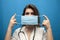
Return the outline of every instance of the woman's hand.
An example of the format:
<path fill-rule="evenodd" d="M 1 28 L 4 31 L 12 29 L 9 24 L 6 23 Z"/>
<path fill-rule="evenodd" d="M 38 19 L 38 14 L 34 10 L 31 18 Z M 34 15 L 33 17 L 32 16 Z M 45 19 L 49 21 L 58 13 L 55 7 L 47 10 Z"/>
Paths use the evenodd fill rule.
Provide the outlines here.
<path fill-rule="evenodd" d="M 45 15 L 42 16 L 46 19 L 44 20 L 43 21 L 42 25 L 47 27 L 46 28 L 46 29 L 50 28 L 50 22 L 47 16 Z"/>
<path fill-rule="evenodd" d="M 15 18 L 16 14 L 15 14 L 11 17 L 10 22 L 8 28 L 6 35 L 5 40 L 11 40 L 11 37 L 12 29 L 14 25 L 15 23 L 16 25 L 16 19 Z"/>
<path fill-rule="evenodd" d="M 44 22 L 42 23 L 45 27 L 46 25 L 47 33 L 47 40 L 53 40 L 52 30 L 51 29 L 50 22 L 47 16 L 45 15 L 42 16 L 46 19 L 42 21 Z"/>
<path fill-rule="evenodd" d="M 15 14 L 11 17 L 9 25 L 10 28 L 13 28 L 14 24 L 16 24 L 17 23 L 15 18 L 16 14 Z"/>

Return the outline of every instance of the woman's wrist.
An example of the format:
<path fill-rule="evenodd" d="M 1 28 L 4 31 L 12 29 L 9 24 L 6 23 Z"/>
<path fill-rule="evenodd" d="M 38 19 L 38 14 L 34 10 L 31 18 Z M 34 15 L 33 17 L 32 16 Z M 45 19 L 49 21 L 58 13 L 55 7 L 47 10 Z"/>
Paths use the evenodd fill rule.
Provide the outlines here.
<path fill-rule="evenodd" d="M 47 30 L 47 31 L 51 32 L 51 26 L 49 26 Z"/>
<path fill-rule="evenodd" d="M 51 30 L 51 25 L 48 25 L 47 28 L 47 30 Z"/>
<path fill-rule="evenodd" d="M 13 26 L 13 25 L 9 23 L 8 29 L 11 30 L 12 30 Z"/>

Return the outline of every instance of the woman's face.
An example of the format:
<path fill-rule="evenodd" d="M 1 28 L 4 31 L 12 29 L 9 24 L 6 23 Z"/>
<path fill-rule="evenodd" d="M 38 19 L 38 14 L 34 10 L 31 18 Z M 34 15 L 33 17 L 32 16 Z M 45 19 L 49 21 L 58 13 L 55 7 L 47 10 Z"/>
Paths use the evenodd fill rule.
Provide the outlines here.
<path fill-rule="evenodd" d="M 34 11 L 30 8 L 27 8 L 25 12 L 25 15 L 32 16 L 30 15 L 34 15 Z M 34 25 L 28 25 L 27 24 L 27 28 L 29 26 L 29 27 Z"/>
<path fill-rule="evenodd" d="M 25 12 L 25 15 L 32 16 L 30 15 L 34 15 L 34 11 L 30 8 L 27 8 Z"/>

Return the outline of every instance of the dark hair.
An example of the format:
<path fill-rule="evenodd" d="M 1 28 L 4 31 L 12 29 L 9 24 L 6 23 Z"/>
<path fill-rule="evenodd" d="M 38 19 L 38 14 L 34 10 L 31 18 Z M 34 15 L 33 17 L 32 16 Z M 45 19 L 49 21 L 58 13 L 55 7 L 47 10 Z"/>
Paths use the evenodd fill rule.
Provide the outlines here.
<path fill-rule="evenodd" d="M 33 10 L 34 11 L 34 15 L 38 15 L 38 25 L 36 26 L 40 26 L 39 23 L 40 23 L 40 19 L 38 10 L 35 5 L 31 4 L 30 4 L 26 5 L 26 6 L 23 11 L 23 14 L 21 15 L 25 15 L 25 12 L 27 8 L 29 8 Z"/>

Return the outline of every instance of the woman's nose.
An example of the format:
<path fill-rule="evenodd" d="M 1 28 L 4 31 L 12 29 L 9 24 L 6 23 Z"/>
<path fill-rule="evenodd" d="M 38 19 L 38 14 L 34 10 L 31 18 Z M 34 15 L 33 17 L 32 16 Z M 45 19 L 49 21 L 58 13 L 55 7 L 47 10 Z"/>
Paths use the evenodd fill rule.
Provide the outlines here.
<path fill-rule="evenodd" d="M 31 16 L 33 14 L 30 13 L 27 15 Z"/>

